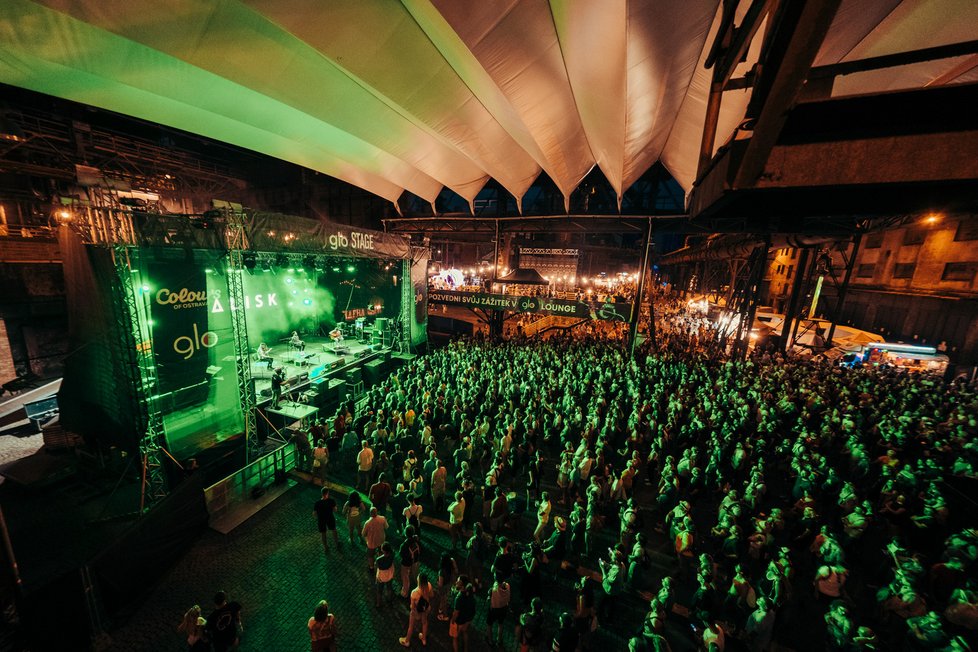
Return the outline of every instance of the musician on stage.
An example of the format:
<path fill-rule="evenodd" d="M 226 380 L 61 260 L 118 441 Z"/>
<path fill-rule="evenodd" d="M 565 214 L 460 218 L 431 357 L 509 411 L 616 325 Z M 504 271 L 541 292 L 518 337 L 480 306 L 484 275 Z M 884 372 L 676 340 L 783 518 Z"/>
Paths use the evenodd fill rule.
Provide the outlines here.
<path fill-rule="evenodd" d="M 337 327 L 329 333 L 329 336 L 333 342 L 333 346 L 334 352 L 337 347 L 341 345 L 344 340 L 344 334 L 342 329 L 338 324 Z"/>
<path fill-rule="evenodd" d="M 301 340 L 297 332 L 293 330 L 289 344 L 292 348 L 296 349 L 301 352 L 305 350 L 305 342 Z"/>
<path fill-rule="evenodd" d="M 259 364 L 263 363 L 267 363 L 269 370 L 272 370 L 273 360 L 270 354 L 272 349 L 263 342 L 258 346 L 256 355 Z"/>

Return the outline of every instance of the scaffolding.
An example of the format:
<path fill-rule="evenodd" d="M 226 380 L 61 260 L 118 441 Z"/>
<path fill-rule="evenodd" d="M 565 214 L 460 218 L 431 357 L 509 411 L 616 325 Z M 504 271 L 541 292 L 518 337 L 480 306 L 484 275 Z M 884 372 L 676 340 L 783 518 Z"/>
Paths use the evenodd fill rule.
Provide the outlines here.
<path fill-rule="evenodd" d="M 115 316 L 121 322 L 116 330 L 120 339 L 120 351 L 124 354 L 123 367 L 128 373 L 131 386 L 139 389 L 134 394 L 133 405 L 136 417 L 136 430 L 141 433 L 139 440 L 139 451 L 142 468 L 142 485 L 140 511 L 149 508 L 167 495 L 167 481 L 162 463 L 165 452 L 162 445 L 164 434 L 157 369 L 153 351 L 152 336 L 144 291 L 133 282 L 133 275 L 139 272 L 136 249 L 123 245 L 113 246 L 113 258 L 117 279 L 121 288 L 122 302 L 117 302 Z"/>

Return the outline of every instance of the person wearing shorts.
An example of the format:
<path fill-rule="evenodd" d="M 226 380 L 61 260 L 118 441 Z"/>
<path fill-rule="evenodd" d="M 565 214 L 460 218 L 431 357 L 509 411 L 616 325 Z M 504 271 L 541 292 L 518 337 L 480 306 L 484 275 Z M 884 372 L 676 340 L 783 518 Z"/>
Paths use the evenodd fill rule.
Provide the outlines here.
<path fill-rule="evenodd" d="M 337 504 L 330 496 L 330 491 L 328 487 L 324 487 L 321 492 L 321 499 L 315 503 L 313 513 L 317 519 L 318 529 L 320 533 L 325 553 L 329 554 L 329 547 L 328 538 L 330 531 L 337 550 L 341 549 L 338 539 L 335 514 L 337 508 Z"/>
<path fill-rule="evenodd" d="M 505 581 L 496 581 L 493 585 L 490 595 L 490 603 L 487 616 L 488 634 L 490 644 L 495 645 L 502 642 L 502 630 L 504 622 L 509 611 L 509 606 L 511 594 L 510 585 Z"/>

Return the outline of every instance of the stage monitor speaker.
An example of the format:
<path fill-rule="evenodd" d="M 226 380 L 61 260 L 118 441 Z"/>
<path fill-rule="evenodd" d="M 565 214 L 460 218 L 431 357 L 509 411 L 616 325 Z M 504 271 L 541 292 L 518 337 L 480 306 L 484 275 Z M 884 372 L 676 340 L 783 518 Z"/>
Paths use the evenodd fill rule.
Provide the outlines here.
<path fill-rule="evenodd" d="M 362 382 L 362 372 L 360 367 L 356 367 L 347 370 L 345 376 L 347 383 L 351 385 L 355 385 Z"/>
<path fill-rule="evenodd" d="M 338 378 L 334 378 L 329 381 L 328 396 L 329 400 L 335 400 L 342 403 L 346 398 L 347 392 L 347 382 Z"/>
<path fill-rule="evenodd" d="M 382 359 L 377 359 L 366 363 L 363 368 L 364 378 L 366 382 L 372 385 L 379 383 L 383 378 L 386 367 L 386 363 Z"/>

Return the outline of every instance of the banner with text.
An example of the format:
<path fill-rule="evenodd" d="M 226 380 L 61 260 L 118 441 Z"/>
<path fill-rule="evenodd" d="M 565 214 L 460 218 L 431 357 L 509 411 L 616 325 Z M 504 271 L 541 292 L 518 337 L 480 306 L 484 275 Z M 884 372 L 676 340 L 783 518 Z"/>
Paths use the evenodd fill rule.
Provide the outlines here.
<path fill-rule="evenodd" d="M 374 258 L 392 258 L 405 259 L 410 257 L 410 241 L 403 236 L 329 222 L 303 219 L 279 214 L 254 212 L 247 214 L 248 235 L 251 249 L 259 251 L 282 251 L 318 253 L 342 256 Z"/>
<path fill-rule="evenodd" d="M 467 307 L 527 313 L 541 313 L 587 319 L 629 322 L 632 303 L 616 303 L 611 301 L 599 302 L 590 302 L 540 297 L 448 291 L 429 291 L 428 302 L 459 305 Z"/>

